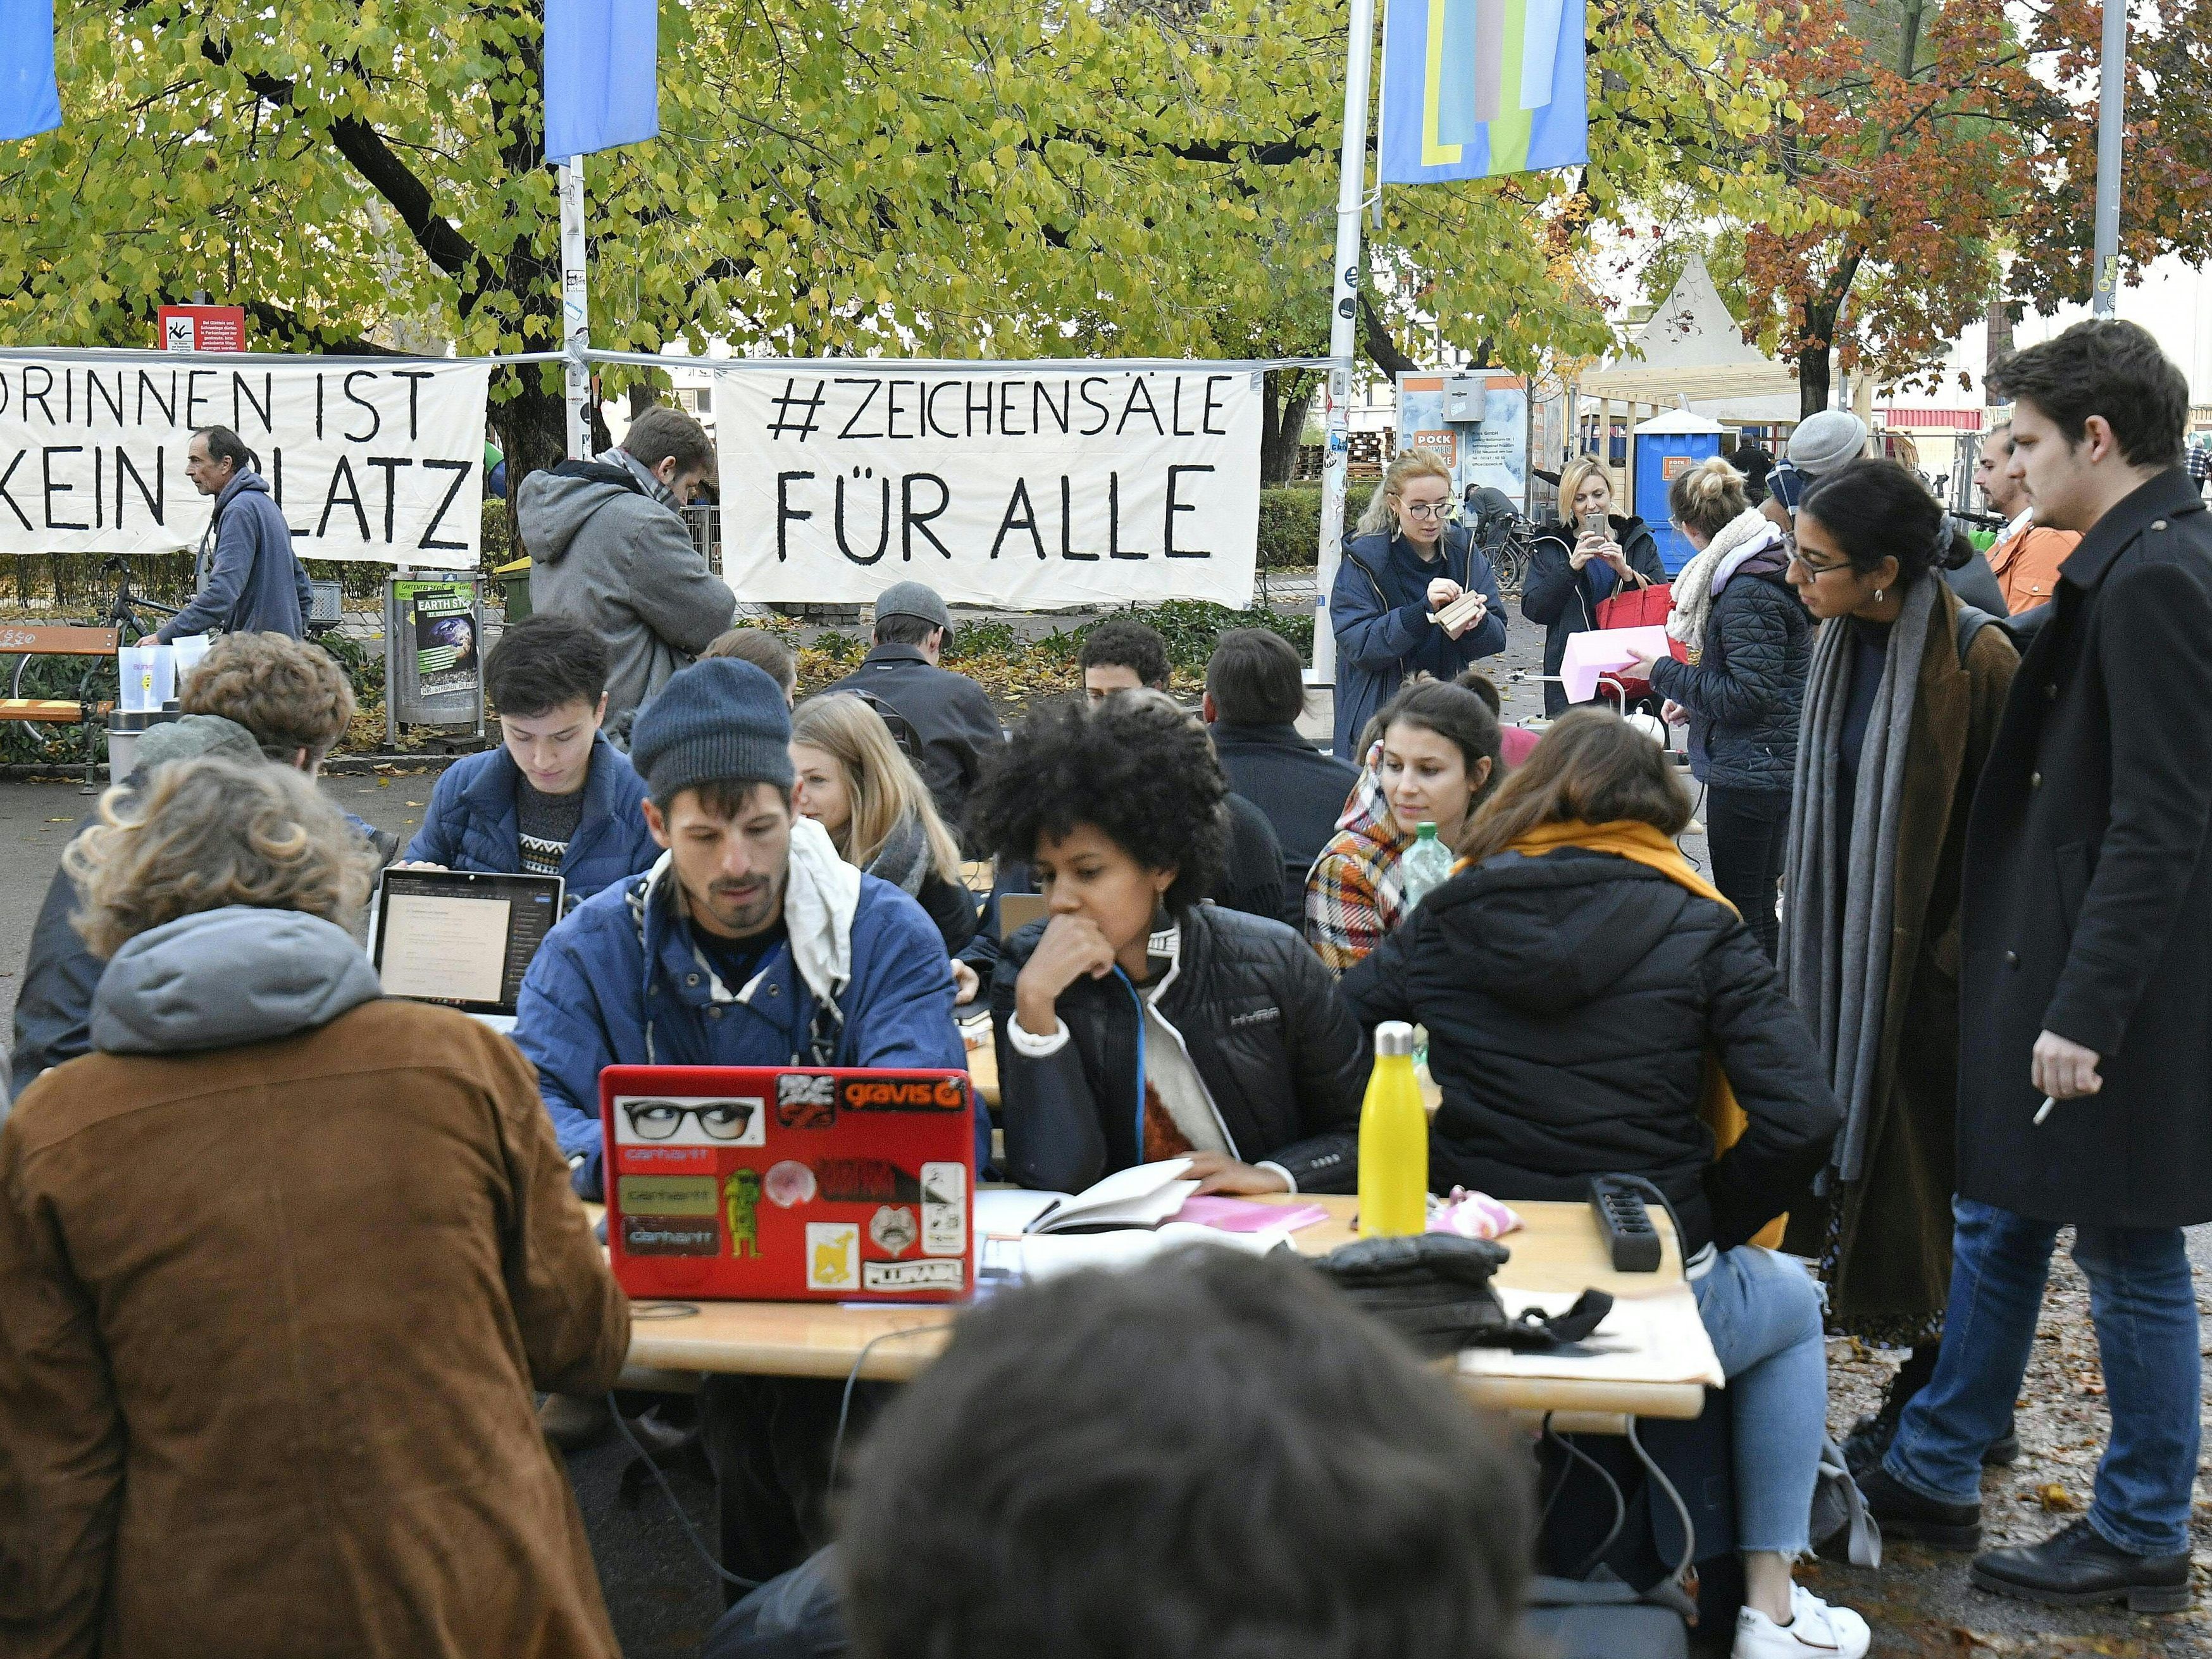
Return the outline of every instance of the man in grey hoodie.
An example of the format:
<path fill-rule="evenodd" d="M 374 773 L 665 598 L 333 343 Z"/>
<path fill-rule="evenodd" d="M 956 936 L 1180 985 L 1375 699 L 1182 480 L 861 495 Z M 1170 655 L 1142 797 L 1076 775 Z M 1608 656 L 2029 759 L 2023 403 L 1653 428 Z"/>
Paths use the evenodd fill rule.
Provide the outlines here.
<path fill-rule="evenodd" d="M 609 647 L 606 730 L 626 741 L 630 716 L 678 670 L 688 665 L 731 624 L 736 599 L 697 550 L 680 510 L 715 466 L 711 444 L 700 423 L 678 410 L 656 406 L 634 420 L 621 445 L 590 462 L 568 461 L 525 477 L 515 495 L 516 527 L 532 561 L 531 600 L 533 612 L 563 614 L 596 630 Z"/>

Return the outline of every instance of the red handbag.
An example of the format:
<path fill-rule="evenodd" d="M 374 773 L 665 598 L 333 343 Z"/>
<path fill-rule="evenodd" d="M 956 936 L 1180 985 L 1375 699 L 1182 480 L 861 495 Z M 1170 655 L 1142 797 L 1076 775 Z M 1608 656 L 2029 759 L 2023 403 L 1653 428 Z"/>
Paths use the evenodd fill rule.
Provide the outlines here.
<path fill-rule="evenodd" d="M 1642 587 L 1622 586 L 1596 606 L 1596 625 L 1599 630 L 1665 625 L 1672 611 L 1671 584 L 1656 581 Z M 1650 680 L 1616 672 L 1612 677 L 1620 682 L 1628 703 L 1652 694 Z M 1678 660 L 1686 660 L 1686 651 L 1681 641 L 1669 639 L 1670 653 Z"/>

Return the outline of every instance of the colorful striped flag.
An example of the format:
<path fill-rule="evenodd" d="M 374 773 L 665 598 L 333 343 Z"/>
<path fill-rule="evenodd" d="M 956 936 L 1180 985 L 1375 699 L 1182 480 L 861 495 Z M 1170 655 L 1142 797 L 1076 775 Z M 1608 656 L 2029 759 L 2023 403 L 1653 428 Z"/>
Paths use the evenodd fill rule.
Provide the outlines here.
<path fill-rule="evenodd" d="M 1583 0 L 1391 0 L 1384 33 L 1380 179 L 1383 183 L 1419 183 L 1494 176 L 1583 163 L 1588 160 Z"/>
<path fill-rule="evenodd" d="M 51 0 L 0 0 L 0 142 L 26 138 L 62 125 L 55 70 L 54 22 Z"/>

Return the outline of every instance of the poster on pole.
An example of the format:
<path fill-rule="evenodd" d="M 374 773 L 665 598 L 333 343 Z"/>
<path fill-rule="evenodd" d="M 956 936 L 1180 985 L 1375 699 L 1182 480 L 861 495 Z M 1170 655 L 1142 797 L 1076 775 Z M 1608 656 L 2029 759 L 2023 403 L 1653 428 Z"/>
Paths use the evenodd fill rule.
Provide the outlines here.
<path fill-rule="evenodd" d="M 759 602 L 865 604 L 896 580 L 924 580 L 951 602 L 1023 610 L 1203 599 L 1241 609 L 1251 602 L 1255 573 L 1261 415 L 1261 374 L 1249 366 L 1198 362 L 1158 367 L 1094 362 L 951 365 L 835 361 L 805 364 L 716 364 L 714 404 L 722 502 L 724 575 L 741 599 Z"/>
<path fill-rule="evenodd" d="M 1485 384 L 1479 419 L 1454 419 L 1447 400 L 1447 376 L 1440 373 L 1401 374 L 1397 383 L 1400 449 L 1432 453 L 1452 469 L 1454 499 L 1463 499 L 1470 489 L 1487 487 L 1502 492 L 1524 515 L 1528 509 L 1528 453 L 1529 410 L 1527 384 L 1522 377 L 1495 371 L 1455 374 L 1449 378 L 1463 381 L 1478 374 Z"/>
<path fill-rule="evenodd" d="M 220 365 L 161 352 L 0 353 L 0 554 L 165 552 L 198 548 L 212 507 L 185 476 L 186 447 L 196 428 L 228 426 L 253 452 L 303 558 L 382 562 L 440 568 L 472 568 L 479 560 L 488 365 L 407 359 L 246 358 Z"/>

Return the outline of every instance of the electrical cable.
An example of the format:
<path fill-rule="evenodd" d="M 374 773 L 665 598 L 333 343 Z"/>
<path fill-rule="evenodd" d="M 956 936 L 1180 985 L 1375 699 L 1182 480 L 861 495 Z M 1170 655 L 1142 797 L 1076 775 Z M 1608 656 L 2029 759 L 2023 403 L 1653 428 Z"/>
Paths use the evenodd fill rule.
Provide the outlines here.
<path fill-rule="evenodd" d="M 614 1392 L 609 1391 L 605 1400 L 618 1429 L 636 1455 L 644 1461 L 684 1532 L 694 1551 L 719 1578 L 744 1591 L 758 1589 L 760 1581 L 748 1579 L 726 1571 L 704 1545 L 657 1462 L 633 1432 L 619 1409 Z"/>
<path fill-rule="evenodd" d="M 842 1453 L 842 1445 L 847 1431 L 851 1400 L 866 1357 L 880 1343 L 895 1339 L 951 1328 L 951 1321 L 934 1324 L 907 1328 L 882 1334 L 866 1343 L 856 1356 L 845 1382 L 830 1462 L 826 1490 L 835 1492 Z"/>
<path fill-rule="evenodd" d="M 1682 1556 L 1674 1571 L 1674 1580 L 1681 1583 L 1695 1560 L 1696 1537 L 1694 1525 L 1680 1493 L 1644 1447 L 1636 1430 L 1635 1418 L 1626 1418 L 1624 1432 L 1634 1453 L 1645 1469 L 1648 1480 L 1656 1482 L 1663 1489 L 1675 1510 L 1683 1529 L 1684 1543 Z"/>

